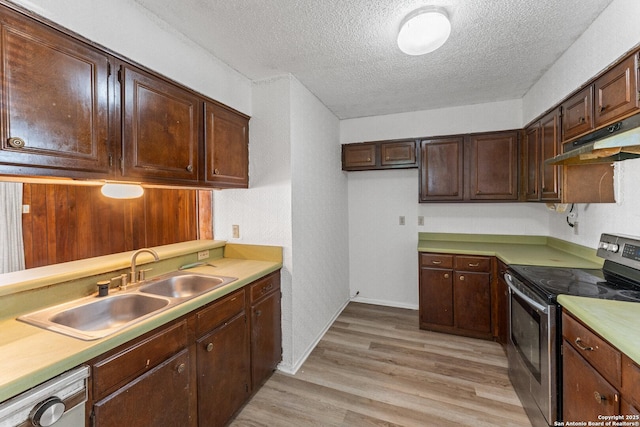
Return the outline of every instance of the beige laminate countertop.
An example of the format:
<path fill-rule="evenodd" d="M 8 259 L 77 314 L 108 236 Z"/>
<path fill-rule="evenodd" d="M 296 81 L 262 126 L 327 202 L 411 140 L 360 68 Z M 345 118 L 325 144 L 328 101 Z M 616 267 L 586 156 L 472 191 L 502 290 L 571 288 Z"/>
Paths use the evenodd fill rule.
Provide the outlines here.
<path fill-rule="evenodd" d="M 202 306 L 282 267 L 282 262 L 265 257 L 255 256 L 259 259 L 243 259 L 247 254 L 248 258 L 257 253 L 250 247 L 244 255 L 242 245 L 234 245 L 223 258 L 209 260 L 217 267 L 206 266 L 190 269 L 189 272 L 237 277 L 236 281 L 175 306 L 168 310 L 131 326 L 106 338 L 90 341 L 85 341 L 50 331 L 9 318 L 0 321 L 0 358 L 2 365 L 0 372 L 0 402 L 1 402 L 59 374 L 75 367 L 122 344 Z"/>
<path fill-rule="evenodd" d="M 562 306 L 577 318 L 638 364 L 640 364 L 640 304 L 635 302 L 615 301 L 565 295 L 560 295 L 557 300 Z"/>

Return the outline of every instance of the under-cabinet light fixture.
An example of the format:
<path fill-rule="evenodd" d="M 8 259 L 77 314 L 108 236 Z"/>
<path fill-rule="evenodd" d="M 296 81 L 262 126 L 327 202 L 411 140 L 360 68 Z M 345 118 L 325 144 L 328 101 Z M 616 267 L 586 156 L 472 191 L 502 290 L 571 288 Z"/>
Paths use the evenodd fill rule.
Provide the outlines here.
<path fill-rule="evenodd" d="M 446 12 L 442 9 L 434 7 L 427 7 L 418 9 L 411 13 L 404 19 L 399 31 L 397 41 L 399 48 L 406 54 L 415 56 L 425 54 L 434 51 L 443 45 L 447 40 L 451 31 L 451 24 Z"/>
<path fill-rule="evenodd" d="M 127 199 L 138 198 L 142 196 L 144 192 L 144 190 L 142 186 L 138 184 L 128 183 L 124 183 L 106 182 L 101 189 L 101 193 L 105 196 L 110 198 L 121 199 Z"/>

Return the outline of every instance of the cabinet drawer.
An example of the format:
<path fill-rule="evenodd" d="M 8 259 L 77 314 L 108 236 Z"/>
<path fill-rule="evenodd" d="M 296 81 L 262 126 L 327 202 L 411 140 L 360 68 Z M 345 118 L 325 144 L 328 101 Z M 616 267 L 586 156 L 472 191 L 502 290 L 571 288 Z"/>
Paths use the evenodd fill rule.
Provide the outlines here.
<path fill-rule="evenodd" d="M 252 303 L 267 295 L 280 289 L 280 276 L 279 271 L 256 281 L 250 285 L 250 294 Z"/>
<path fill-rule="evenodd" d="M 187 346 L 187 321 L 183 320 L 138 343 L 94 364 L 92 370 L 94 397 L 95 401 L 116 390 L 145 372 L 153 368 Z"/>
<path fill-rule="evenodd" d="M 622 389 L 623 397 L 629 400 L 632 404 L 638 408 L 640 408 L 640 366 L 634 363 L 630 358 L 623 354 L 622 361 Z"/>
<path fill-rule="evenodd" d="M 208 332 L 216 328 L 218 325 L 242 312 L 245 308 L 245 292 L 243 288 L 231 294 L 226 296 L 204 309 L 199 311 L 196 315 L 196 335 L 199 337 Z"/>
<path fill-rule="evenodd" d="M 456 256 L 455 259 L 454 269 L 459 271 L 482 272 L 490 272 L 491 268 L 491 260 L 489 257 L 467 256 Z"/>
<path fill-rule="evenodd" d="M 621 353 L 593 332 L 572 317 L 563 312 L 562 319 L 562 324 L 563 336 L 577 351 L 582 356 L 597 370 L 601 373 L 606 380 L 616 387 L 621 387 Z"/>
<path fill-rule="evenodd" d="M 420 255 L 420 267 L 444 268 L 449 269 L 453 268 L 453 256 L 444 254 L 422 253 Z"/>

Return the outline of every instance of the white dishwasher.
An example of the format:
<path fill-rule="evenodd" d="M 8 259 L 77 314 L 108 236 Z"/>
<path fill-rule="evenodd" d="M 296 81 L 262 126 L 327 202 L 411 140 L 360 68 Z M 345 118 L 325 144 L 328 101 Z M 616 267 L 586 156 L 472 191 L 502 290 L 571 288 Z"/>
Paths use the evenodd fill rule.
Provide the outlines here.
<path fill-rule="evenodd" d="M 85 426 L 85 403 L 87 399 L 87 379 L 89 375 L 89 367 L 84 366 L 66 372 L 0 404 L 0 427 L 30 426 L 81 427 Z"/>

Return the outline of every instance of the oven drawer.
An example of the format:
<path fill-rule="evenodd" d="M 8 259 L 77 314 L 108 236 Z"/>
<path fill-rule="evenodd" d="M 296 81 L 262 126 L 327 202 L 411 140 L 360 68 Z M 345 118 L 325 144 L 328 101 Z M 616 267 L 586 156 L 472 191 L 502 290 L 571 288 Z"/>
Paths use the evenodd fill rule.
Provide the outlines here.
<path fill-rule="evenodd" d="M 459 271 L 474 272 L 484 272 L 489 273 L 491 270 L 491 257 L 469 256 L 459 256 L 459 255 L 455 257 L 455 270 Z"/>
<path fill-rule="evenodd" d="M 617 388 L 621 387 L 621 353 L 585 326 L 570 316 L 563 312 L 562 317 L 562 324 L 563 336 L 566 341 L 595 368 L 602 374 L 604 378 Z"/>
<path fill-rule="evenodd" d="M 434 268 L 453 269 L 453 255 L 442 254 L 426 253 L 420 253 L 420 266 L 426 268 Z"/>

